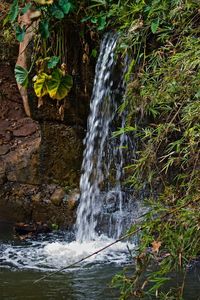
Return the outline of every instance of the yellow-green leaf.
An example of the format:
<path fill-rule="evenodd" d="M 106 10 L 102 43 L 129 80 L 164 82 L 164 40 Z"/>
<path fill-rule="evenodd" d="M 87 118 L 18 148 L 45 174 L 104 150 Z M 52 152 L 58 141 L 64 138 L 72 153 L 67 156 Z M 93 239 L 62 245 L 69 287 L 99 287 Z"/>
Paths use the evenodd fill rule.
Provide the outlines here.
<path fill-rule="evenodd" d="M 67 96 L 73 84 L 73 81 L 71 76 L 69 75 L 63 75 L 62 71 L 59 69 L 57 69 L 53 71 L 51 78 L 52 79 L 48 81 L 48 92 L 51 98 L 54 99 L 60 100 Z"/>
<path fill-rule="evenodd" d="M 36 78 L 34 85 L 34 89 L 37 96 L 38 97 L 42 97 L 48 94 L 48 90 L 47 86 L 48 82 L 51 78 L 51 76 L 50 76 L 45 73 L 40 73 Z"/>
<path fill-rule="evenodd" d="M 33 1 L 41 5 L 49 5 L 53 4 L 54 0 L 35 0 Z"/>

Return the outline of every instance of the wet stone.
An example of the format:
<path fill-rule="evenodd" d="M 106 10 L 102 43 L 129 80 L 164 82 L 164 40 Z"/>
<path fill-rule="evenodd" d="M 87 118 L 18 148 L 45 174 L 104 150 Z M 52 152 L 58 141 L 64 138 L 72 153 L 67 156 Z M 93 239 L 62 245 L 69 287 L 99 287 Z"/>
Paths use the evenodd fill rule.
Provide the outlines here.
<path fill-rule="evenodd" d="M 8 153 L 10 150 L 10 146 L 8 145 L 1 145 L 0 148 L 0 155 L 4 155 Z"/>
<path fill-rule="evenodd" d="M 58 206 L 61 205 L 63 199 L 65 195 L 65 193 L 63 189 L 61 188 L 59 188 L 55 190 L 51 197 L 51 201 L 54 205 Z"/>

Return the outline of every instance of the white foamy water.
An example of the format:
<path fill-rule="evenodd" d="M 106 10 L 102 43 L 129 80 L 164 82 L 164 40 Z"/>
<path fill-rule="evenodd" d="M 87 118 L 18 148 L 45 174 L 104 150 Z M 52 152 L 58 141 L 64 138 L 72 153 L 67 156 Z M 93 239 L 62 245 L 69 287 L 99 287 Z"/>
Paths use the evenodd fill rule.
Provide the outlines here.
<path fill-rule="evenodd" d="M 49 270 L 54 271 L 74 263 L 106 246 L 115 240 L 102 236 L 94 241 L 84 242 L 80 243 L 76 241 L 69 242 L 63 242 L 59 240 L 52 241 L 32 241 L 24 242 L 23 245 L 16 245 L 4 244 L 0 246 L 0 266 L 9 267 L 19 269 L 32 269 L 45 271 Z M 74 267 L 75 269 L 94 265 L 103 263 L 106 264 L 125 264 L 128 260 L 128 250 L 126 242 L 118 242 L 118 243 L 95 255 L 80 263 Z M 129 248 L 133 248 L 133 244 L 129 244 Z"/>

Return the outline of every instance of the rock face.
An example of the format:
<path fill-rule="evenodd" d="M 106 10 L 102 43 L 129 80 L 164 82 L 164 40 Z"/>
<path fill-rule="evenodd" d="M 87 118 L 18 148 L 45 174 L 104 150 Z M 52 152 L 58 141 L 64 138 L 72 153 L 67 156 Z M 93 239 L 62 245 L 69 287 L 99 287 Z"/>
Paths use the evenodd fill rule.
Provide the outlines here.
<path fill-rule="evenodd" d="M 83 139 L 85 135 L 87 118 L 89 109 L 89 102 L 92 86 L 95 61 L 82 62 L 86 40 L 79 37 L 80 28 L 76 28 L 72 23 L 67 25 L 65 31 L 67 43 L 65 56 L 69 72 L 73 76 L 74 86 L 68 97 L 57 105 L 55 101 L 45 98 L 43 105 L 39 107 L 35 96 L 32 90 L 28 92 L 32 118 L 27 117 L 24 111 L 22 100 L 17 88 L 13 72 L 19 45 L 12 46 L 12 52 L 0 53 L 0 177 L 0 219 L 7 219 L 17 222 L 43 222 L 49 225 L 55 224 L 61 227 L 70 227 L 74 222 L 76 209 L 78 201 L 78 190 L 83 149 Z M 76 190 L 75 196 L 71 191 Z M 0 44 L 2 39 L 0 35 Z M 89 37 L 86 37 L 92 43 Z"/>
<path fill-rule="evenodd" d="M 58 185 L 52 184 L 34 185 L 18 183 L 19 182 L 7 182 L 3 185 L 3 189 L 0 190 L 0 215 L 1 219 L 5 219 L 9 221 L 18 222 L 26 222 L 24 223 L 39 222 L 46 223 L 50 228 L 54 225 L 58 226 L 58 228 L 69 228 L 73 225 L 75 218 L 76 208 L 77 204 L 72 206 L 71 201 L 71 196 L 66 194 L 66 191 Z"/>
<path fill-rule="evenodd" d="M 76 187 L 79 185 L 80 171 L 81 166 L 83 149 L 83 145 L 82 141 L 84 136 L 84 132 L 82 128 L 67 126 L 64 124 L 58 124 L 51 122 L 45 122 L 42 124 L 40 124 L 41 133 L 40 156 L 40 164 L 39 175 L 43 181 L 49 182 L 56 181 L 61 183 L 66 186 L 70 187 Z"/>

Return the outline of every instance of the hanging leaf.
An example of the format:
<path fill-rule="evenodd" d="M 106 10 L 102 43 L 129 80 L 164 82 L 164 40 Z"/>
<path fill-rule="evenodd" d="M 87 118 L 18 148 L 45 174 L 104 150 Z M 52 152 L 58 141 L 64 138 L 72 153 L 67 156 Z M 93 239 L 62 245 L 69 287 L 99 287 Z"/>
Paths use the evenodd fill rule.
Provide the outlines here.
<path fill-rule="evenodd" d="M 8 14 L 8 20 L 12 23 L 14 23 L 18 15 L 19 9 L 18 0 L 14 0 L 12 6 L 11 4 L 10 10 Z"/>
<path fill-rule="evenodd" d="M 52 77 L 45 73 L 40 73 L 36 78 L 34 85 L 34 89 L 36 94 L 38 98 L 40 98 L 48 94 L 48 90 L 47 86 L 48 82 L 51 78 Z"/>
<path fill-rule="evenodd" d="M 22 67 L 18 65 L 16 65 L 15 68 L 14 73 L 15 71 L 15 76 L 17 83 L 18 83 L 23 86 L 26 87 L 27 87 L 28 83 L 28 71 Z"/>
<path fill-rule="evenodd" d="M 51 98 L 54 99 L 60 100 L 67 96 L 73 84 L 72 76 L 68 75 L 63 76 L 63 74 L 61 70 L 59 69 L 57 69 L 53 71 L 51 78 L 52 79 L 48 81 L 48 92 Z"/>
<path fill-rule="evenodd" d="M 50 35 L 49 26 L 49 22 L 46 20 L 41 20 L 39 26 L 39 31 L 40 33 L 42 38 L 44 39 L 48 39 Z"/>
<path fill-rule="evenodd" d="M 159 26 L 159 19 L 155 19 L 157 20 L 152 21 L 151 26 L 151 30 L 153 34 L 155 34 Z"/>
<path fill-rule="evenodd" d="M 47 67 L 50 69 L 54 69 L 52 68 L 56 67 L 59 62 L 60 58 L 56 56 L 54 56 L 50 58 L 47 64 Z"/>
<path fill-rule="evenodd" d="M 64 0 L 59 0 L 58 5 L 59 3 L 59 6 L 62 10 L 64 14 L 69 14 L 72 10 L 73 12 L 74 6 L 71 2 Z"/>
<path fill-rule="evenodd" d="M 64 18 L 64 13 L 62 9 L 59 5 L 53 4 L 50 10 L 50 11 L 53 17 L 55 17 L 56 19 L 60 19 L 59 20 Z"/>
<path fill-rule="evenodd" d="M 98 20 L 98 25 L 97 29 L 100 31 L 105 29 L 107 23 L 106 22 L 106 17 L 99 17 Z"/>
<path fill-rule="evenodd" d="M 19 42 L 23 42 L 26 32 L 26 28 L 25 24 L 22 28 L 21 26 L 17 25 L 15 29 L 16 38 Z"/>

